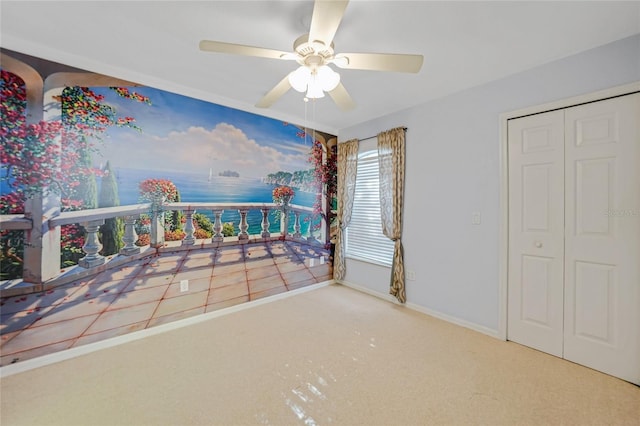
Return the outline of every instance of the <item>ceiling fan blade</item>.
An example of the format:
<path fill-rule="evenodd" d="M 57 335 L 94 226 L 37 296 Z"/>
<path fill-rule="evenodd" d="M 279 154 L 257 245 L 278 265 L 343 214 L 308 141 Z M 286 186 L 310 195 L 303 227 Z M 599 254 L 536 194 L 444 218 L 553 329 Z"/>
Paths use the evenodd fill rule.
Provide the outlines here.
<path fill-rule="evenodd" d="M 349 69 L 384 71 L 399 72 L 416 73 L 420 71 L 424 59 L 422 55 L 404 54 L 361 53 L 345 53 L 336 55 L 332 62 L 340 68 Z"/>
<path fill-rule="evenodd" d="M 242 55 L 267 58 L 276 59 L 296 59 L 296 57 L 292 56 L 290 52 L 279 51 L 271 49 L 221 42 L 217 41 L 203 40 L 199 44 L 200 50 L 204 51 L 221 53 Z"/>
<path fill-rule="evenodd" d="M 354 109 L 356 105 L 351 97 L 342 83 L 339 83 L 337 87 L 333 91 L 328 92 L 333 101 L 337 104 L 339 108 L 345 111 Z"/>
<path fill-rule="evenodd" d="M 287 75 L 259 101 L 256 105 L 256 107 L 261 108 L 268 108 L 272 105 L 291 88 L 288 77 L 290 77 Z"/>
<path fill-rule="evenodd" d="M 314 6 L 310 27 L 309 42 L 318 41 L 322 42 L 326 46 L 330 46 L 342 19 L 349 0 L 316 0 Z"/>

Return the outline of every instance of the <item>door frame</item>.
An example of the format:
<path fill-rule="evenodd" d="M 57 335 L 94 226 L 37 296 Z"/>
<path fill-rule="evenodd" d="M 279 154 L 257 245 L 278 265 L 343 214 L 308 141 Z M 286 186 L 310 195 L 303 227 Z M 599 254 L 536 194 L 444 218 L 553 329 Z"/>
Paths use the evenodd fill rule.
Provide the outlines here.
<path fill-rule="evenodd" d="M 514 119 L 536 114 L 575 106 L 630 94 L 640 92 L 640 81 L 586 94 L 499 114 L 499 178 L 500 182 L 499 213 L 499 286 L 498 292 L 499 302 L 498 332 L 497 337 L 503 340 L 507 341 L 508 295 L 508 267 L 509 239 L 508 228 L 509 224 L 508 171 L 508 120 Z"/>

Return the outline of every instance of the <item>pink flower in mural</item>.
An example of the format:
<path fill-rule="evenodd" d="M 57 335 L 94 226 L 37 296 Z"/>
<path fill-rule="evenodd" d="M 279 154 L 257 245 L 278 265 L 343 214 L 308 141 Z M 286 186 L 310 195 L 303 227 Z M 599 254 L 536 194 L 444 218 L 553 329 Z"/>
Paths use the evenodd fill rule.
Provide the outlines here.
<path fill-rule="evenodd" d="M 274 203 L 282 205 L 287 204 L 294 198 L 295 192 L 291 187 L 287 186 L 278 186 L 273 190 L 272 194 Z"/>
<path fill-rule="evenodd" d="M 166 179 L 147 179 L 139 183 L 140 198 L 144 201 L 152 201 L 159 197 L 164 197 L 165 201 L 170 202 L 178 201 L 178 190 L 174 183 Z"/>
<path fill-rule="evenodd" d="M 138 246 L 145 246 L 150 244 L 150 235 L 148 234 L 140 234 L 138 240 L 134 243 Z"/>

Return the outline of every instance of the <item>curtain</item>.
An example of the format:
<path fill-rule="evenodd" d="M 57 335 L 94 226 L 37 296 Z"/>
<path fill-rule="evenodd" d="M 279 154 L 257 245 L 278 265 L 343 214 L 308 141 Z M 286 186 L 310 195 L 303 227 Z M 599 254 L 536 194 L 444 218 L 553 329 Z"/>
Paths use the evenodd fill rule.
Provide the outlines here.
<path fill-rule="evenodd" d="M 394 241 L 394 251 L 391 275 L 390 292 L 401 303 L 406 303 L 405 282 L 405 275 L 403 257 L 402 232 L 402 218 L 404 195 L 405 167 L 405 128 L 397 128 L 378 134 L 378 156 L 380 175 L 380 197 L 382 229 L 385 236 Z"/>
<path fill-rule="evenodd" d="M 349 224 L 351 219 L 355 188 L 357 168 L 358 142 L 357 138 L 343 143 L 338 144 L 337 161 L 337 192 L 338 198 L 337 215 L 338 225 L 334 258 L 334 279 L 341 280 L 346 276 L 345 248 L 345 241 L 344 236 L 345 230 Z"/>

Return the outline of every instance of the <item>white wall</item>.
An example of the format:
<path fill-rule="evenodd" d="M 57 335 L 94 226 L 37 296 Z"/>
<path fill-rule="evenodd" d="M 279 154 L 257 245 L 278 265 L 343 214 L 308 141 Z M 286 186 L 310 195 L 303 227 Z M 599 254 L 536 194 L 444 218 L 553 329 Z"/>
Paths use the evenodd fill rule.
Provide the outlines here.
<path fill-rule="evenodd" d="M 404 226 L 405 268 L 416 272 L 416 281 L 407 281 L 407 301 L 421 309 L 485 330 L 498 331 L 499 297 L 499 115 L 505 112 L 588 93 L 640 80 L 640 35 L 631 37 L 532 69 L 506 78 L 371 121 L 340 130 L 339 141 L 371 136 L 381 131 L 400 126 L 408 126 Z M 346 282 L 362 287 L 368 291 L 388 295 L 389 269 L 348 259 Z M 471 225 L 471 214 L 479 210 L 483 216 L 481 225 Z"/>

